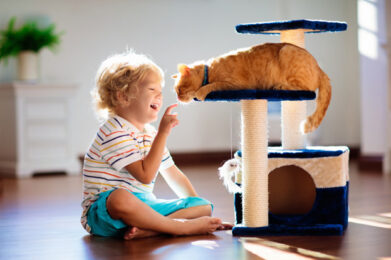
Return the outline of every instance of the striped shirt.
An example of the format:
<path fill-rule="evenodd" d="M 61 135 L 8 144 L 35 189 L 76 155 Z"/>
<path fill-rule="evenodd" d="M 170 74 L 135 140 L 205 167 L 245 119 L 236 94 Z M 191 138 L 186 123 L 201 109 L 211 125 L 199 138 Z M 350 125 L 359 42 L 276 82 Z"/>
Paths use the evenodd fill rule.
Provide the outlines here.
<path fill-rule="evenodd" d="M 83 173 L 83 200 L 82 204 L 83 210 L 81 221 L 84 228 L 90 233 L 91 230 L 87 223 L 87 213 L 90 206 L 98 197 L 99 193 L 107 191 L 116 188 L 123 188 L 133 192 L 152 192 L 157 174 L 154 179 L 150 184 L 143 184 L 133 177 L 124 167 L 130 164 L 143 159 L 148 154 L 157 131 L 154 127 L 149 124 L 145 125 L 144 131 L 140 131 L 128 121 L 118 116 L 113 116 L 106 121 L 99 129 L 84 158 Z M 174 163 L 166 147 L 159 170 L 163 170 L 171 167 Z"/>

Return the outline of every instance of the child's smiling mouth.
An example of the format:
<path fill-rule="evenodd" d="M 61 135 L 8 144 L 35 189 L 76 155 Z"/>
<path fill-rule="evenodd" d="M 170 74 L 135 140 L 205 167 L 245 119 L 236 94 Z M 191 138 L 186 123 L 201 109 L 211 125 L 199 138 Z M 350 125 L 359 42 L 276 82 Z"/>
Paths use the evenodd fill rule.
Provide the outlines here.
<path fill-rule="evenodd" d="M 159 106 L 160 107 L 158 103 L 152 103 L 150 106 L 151 108 L 155 110 L 159 110 Z"/>

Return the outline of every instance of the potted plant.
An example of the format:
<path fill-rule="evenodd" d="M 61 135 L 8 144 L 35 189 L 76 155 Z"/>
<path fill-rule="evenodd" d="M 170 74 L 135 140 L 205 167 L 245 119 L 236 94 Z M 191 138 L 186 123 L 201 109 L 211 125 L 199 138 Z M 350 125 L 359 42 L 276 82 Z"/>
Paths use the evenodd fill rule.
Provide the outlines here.
<path fill-rule="evenodd" d="M 33 21 L 27 22 L 18 29 L 15 28 L 15 24 L 16 18 L 14 17 L 10 19 L 7 29 L 0 31 L 0 61 L 7 62 L 8 58 L 16 56 L 18 57 L 18 80 L 26 80 L 33 81 L 38 79 L 38 54 L 41 49 L 48 48 L 53 51 L 59 45 L 61 33 L 55 32 L 55 25 L 51 24 L 44 28 L 39 27 L 37 23 Z"/>

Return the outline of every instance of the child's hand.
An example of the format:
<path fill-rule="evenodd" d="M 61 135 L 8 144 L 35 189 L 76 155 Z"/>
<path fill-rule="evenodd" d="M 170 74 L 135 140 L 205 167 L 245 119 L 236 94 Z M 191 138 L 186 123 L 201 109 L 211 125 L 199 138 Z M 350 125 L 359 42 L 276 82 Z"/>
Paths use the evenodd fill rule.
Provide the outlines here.
<path fill-rule="evenodd" d="M 179 121 L 177 118 L 177 113 L 175 113 L 171 114 L 171 112 L 174 108 L 178 106 L 178 104 L 171 104 L 166 110 L 161 120 L 159 127 L 159 132 L 162 133 L 169 135 L 171 131 L 171 129 L 177 125 L 178 125 Z"/>

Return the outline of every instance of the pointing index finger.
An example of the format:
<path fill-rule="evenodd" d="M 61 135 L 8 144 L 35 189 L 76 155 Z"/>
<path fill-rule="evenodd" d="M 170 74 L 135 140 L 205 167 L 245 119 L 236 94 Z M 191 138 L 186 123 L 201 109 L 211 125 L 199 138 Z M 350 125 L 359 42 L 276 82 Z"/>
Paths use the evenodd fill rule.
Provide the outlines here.
<path fill-rule="evenodd" d="M 165 112 L 166 115 L 170 115 L 172 110 L 179 105 L 176 103 L 177 104 L 173 104 L 168 107 Z"/>

